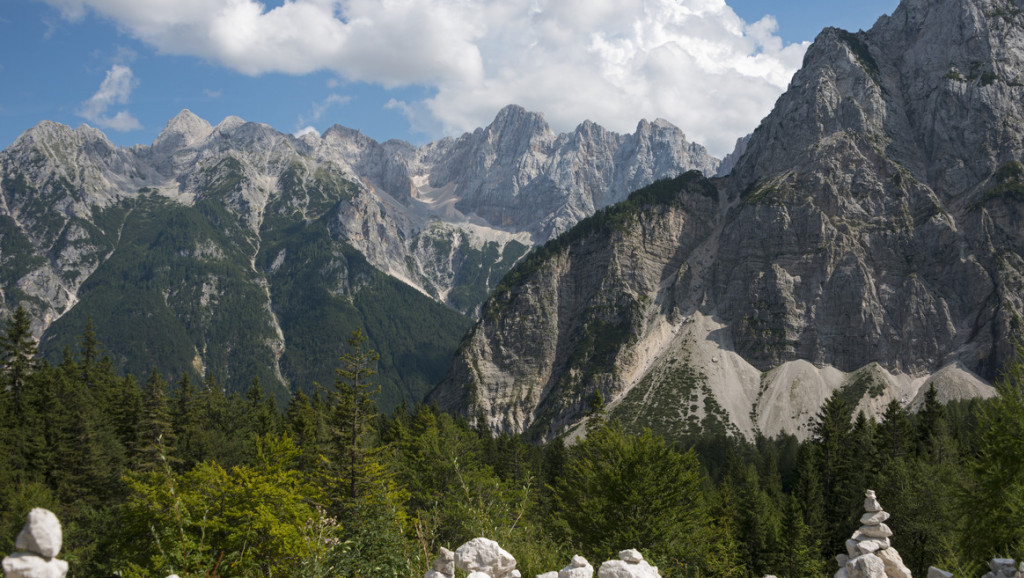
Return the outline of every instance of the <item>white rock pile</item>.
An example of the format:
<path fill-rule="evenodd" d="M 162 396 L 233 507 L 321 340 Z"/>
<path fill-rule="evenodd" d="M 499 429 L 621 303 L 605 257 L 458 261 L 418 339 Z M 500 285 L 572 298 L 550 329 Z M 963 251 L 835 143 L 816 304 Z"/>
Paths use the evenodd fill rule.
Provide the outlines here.
<path fill-rule="evenodd" d="M 629 549 L 618 552 L 619 560 L 605 561 L 598 570 L 598 578 L 661 578 L 657 568 L 652 566 L 644 560 L 640 552 L 634 549 Z"/>
<path fill-rule="evenodd" d="M 897 550 L 891 547 L 892 530 L 884 523 L 891 516 L 882 509 L 873 490 L 867 490 L 864 505 L 865 514 L 861 518 L 861 526 L 846 543 L 847 553 L 838 555 L 836 559 L 840 567 L 834 578 L 911 578 L 911 572 L 904 564 Z"/>
<path fill-rule="evenodd" d="M 64 578 L 68 571 L 68 565 L 66 561 L 56 559 L 62 546 L 62 530 L 58 519 L 51 511 L 41 508 L 34 508 L 29 513 L 27 522 L 16 538 L 15 547 L 19 551 L 3 559 L 2 566 L 6 578 Z"/>
<path fill-rule="evenodd" d="M 432 568 L 426 573 L 425 578 L 453 578 L 455 571 L 455 562 L 454 553 L 446 548 L 441 547 L 439 558 L 432 563 Z"/>
<path fill-rule="evenodd" d="M 556 578 L 593 578 L 594 572 L 593 566 L 583 557 L 578 555 L 574 555 L 569 565 L 564 568 L 556 574 Z"/>

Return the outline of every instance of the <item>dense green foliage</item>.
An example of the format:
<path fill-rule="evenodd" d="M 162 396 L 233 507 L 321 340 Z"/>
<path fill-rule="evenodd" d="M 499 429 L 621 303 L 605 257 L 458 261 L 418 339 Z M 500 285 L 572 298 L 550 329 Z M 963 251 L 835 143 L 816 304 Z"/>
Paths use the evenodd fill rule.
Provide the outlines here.
<path fill-rule="evenodd" d="M 9 552 L 30 507 L 49 507 L 63 520 L 70 576 L 263 576 L 409 577 L 423 575 L 441 546 L 453 548 L 481 534 L 496 540 L 516 556 L 524 577 L 564 567 L 574 553 L 582 553 L 596 565 L 622 548 L 636 547 L 667 576 L 813 576 L 835 572 L 833 557 L 858 524 L 865 488 L 873 488 L 892 517 L 893 544 L 916 575 L 935 564 L 964 575 L 977 574 L 989 557 L 1021 557 L 1024 459 L 1024 364 L 1008 368 L 997 399 L 941 406 L 932 391 L 915 415 L 893 402 L 880 421 L 851 415 L 851 406 L 840 392 L 830 398 L 815 418 L 812 437 L 745 440 L 719 433 L 687 436 L 684 448 L 605 413 L 602 398 L 595 396 L 585 439 L 569 447 L 560 439 L 539 448 L 511 435 L 494 436 L 430 407 L 401 405 L 389 416 L 379 414 L 372 399 L 379 360 L 362 333 L 354 331 L 342 353 L 333 387 L 295 393 L 282 413 L 254 380 L 246 396 L 227 392 L 212 377 L 197 384 L 186 374 L 170 384 L 154 369 L 143 380 L 117 372 L 90 323 L 56 365 L 38 361 L 23 310 L 5 324 L 0 352 L 0 552 Z"/>

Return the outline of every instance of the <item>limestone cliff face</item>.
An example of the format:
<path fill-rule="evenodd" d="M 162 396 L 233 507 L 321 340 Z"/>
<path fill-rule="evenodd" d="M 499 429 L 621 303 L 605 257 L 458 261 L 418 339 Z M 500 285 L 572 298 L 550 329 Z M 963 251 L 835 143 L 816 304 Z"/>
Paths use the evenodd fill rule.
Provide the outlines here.
<path fill-rule="evenodd" d="M 804 431 L 815 410 L 800 399 L 820 399 L 840 387 L 859 394 L 863 409 L 876 409 L 892 398 L 912 405 L 923 387 L 934 382 L 949 397 L 991 394 L 978 376 L 991 379 L 1006 360 L 1021 327 L 1024 250 L 1021 214 L 1024 186 L 1024 4 L 1018 0 L 905 0 L 891 16 L 881 18 L 870 31 L 855 34 L 826 28 L 808 50 L 804 64 L 770 114 L 744 144 L 745 149 L 728 176 L 712 182 L 718 194 L 712 206 L 693 209 L 655 245 L 644 240 L 642 231 L 670 207 L 658 202 L 642 204 L 634 225 L 603 235 L 568 234 L 579 243 L 547 254 L 547 260 L 511 274 L 506 301 L 497 293 L 433 397 L 473 418 L 483 415 L 494 430 L 527 431 L 546 438 L 566 431 L 581 420 L 593 391 L 599 388 L 615 413 L 682 434 L 694 427 L 722 427 L 742 432 Z M 663 262 L 667 266 L 638 280 L 617 268 L 569 268 L 573 254 L 625 254 L 632 263 Z M 585 326 L 565 319 L 586 318 L 586 311 L 603 311 L 609 342 L 585 350 L 610 352 L 615 364 L 595 363 L 572 347 L 587 337 Z M 538 351 L 514 349 L 513 343 L 527 343 Z M 579 287 L 600 288 L 598 293 L 580 292 Z"/>

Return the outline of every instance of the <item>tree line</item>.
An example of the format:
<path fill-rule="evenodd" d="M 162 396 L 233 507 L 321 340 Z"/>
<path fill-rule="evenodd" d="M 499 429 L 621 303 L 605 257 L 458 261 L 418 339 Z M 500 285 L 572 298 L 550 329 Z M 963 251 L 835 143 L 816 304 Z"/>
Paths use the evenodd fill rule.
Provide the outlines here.
<path fill-rule="evenodd" d="M 8 553 L 30 507 L 47 507 L 62 519 L 70 576 L 289 576 L 404 577 L 424 575 L 441 546 L 453 548 L 479 535 L 494 539 L 516 556 L 524 577 L 561 568 L 577 553 L 596 564 L 627 548 L 637 548 L 667 576 L 819 576 L 836 571 L 834 557 L 859 524 L 865 488 L 875 489 L 890 518 L 894 545 L 916 575 L 935 565 L 962 575 L 980 575 L 989 557 L 1024 557 L 1024 396 L 1024 366 L 1019 361 L 1007 369 L 997 398 L 941 405 L 932 389 L 916 414 L 893 401 L 879 421 L 859 414 L 840 394 L 830 397 L 815 418 L 811 436 L 744 439 L 714 433 L 675 444 L 649 432 L 631 433 L 605 416 L 600 396 L 594 397 L 585 440 L 570 444 L 560 439 L 538 447 L 511 435 L 496 435 L 433 407 L 400 405 L 390 416 L 376 411 L 374 376 L 378 359 L 360 330 L 351 336 L 340 357 L 336 382 L 306 395 L 297 391 L 282 409 L 254 382 L 246 395 L 226 394 L 212 374 L 197 384 L 186 375 L 170 384 L 155 370 L 143 378 L 117 374 L 90 324 L 57 366 L 39 360 L 27 313 L 18 308 L 0 336 L 0 553 Z"/>

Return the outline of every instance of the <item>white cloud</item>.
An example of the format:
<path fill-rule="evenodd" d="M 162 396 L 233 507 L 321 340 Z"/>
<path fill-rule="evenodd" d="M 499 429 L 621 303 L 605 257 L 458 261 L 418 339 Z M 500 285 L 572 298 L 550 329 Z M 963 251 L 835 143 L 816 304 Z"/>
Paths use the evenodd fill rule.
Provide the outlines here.
<path fill-rule="evenodd" d="M 119 111 L 112 116 L 108 115 L 108 110 L 113 106 L 127 104 L 130 95 L 137 83 L 130 68 L 116 63 L 107 73 L 97 92 L 88 100 L 82 103 L 75 113 L 102 128 L 108 128 L 119 131 L 141 130 L 142 126 L 136 118 L 126 111 Z"/>
<path fill-rule="evenodd" d="M 640 118 L 666 118 L 720 155 L 729 152 L 735 139 L 753 129 L 784 89 L 803 56 L 806 45 L 783 45 L 772 18 L 746 24 L 721 0 L 290 0 L 270 10 L 255 0 L 45 0 L 69 18 L 80 17 L 89 9 L 116 21 L 125 31 L 165 53 L 195 55 L 252 76 L 272 72 L 303 74 L 330 69 L 342 80 L 376 83 L 388 88 L 419 84 L 433 89 L 433 98 L 406 104 L 412 126 L 440 126 L 446 134 L 469 130 L 489 122 L 500 107 L 513 102 L 543 113 L 556 130 L 569 130 L 586 118 L 618 131 L 631 131 Z"/>
<path fill-rule="evenodd" d="M 299 130 L 292 134 L 297 138 L 300 138 L 308 134 L 312 134 L 319 135 L 317 129 L 312 126 L 307 126 Z"/>
<path fill-rule="evenodd" d="M 351 101 L 351 97 L 332 93 L 323 100 L 319 102 L 314 102 L 307 115 L 300 115 L 297 124 L 300 126 L 319 122 L 330 108 L 347 104 Z M 302 130 L 312 129 L 312 127 L 308 126 Z"/>

